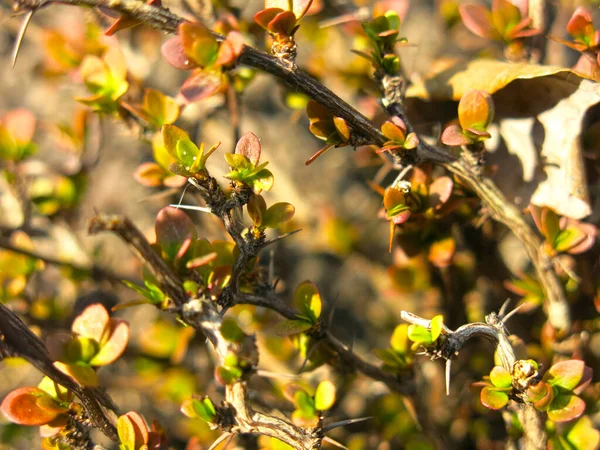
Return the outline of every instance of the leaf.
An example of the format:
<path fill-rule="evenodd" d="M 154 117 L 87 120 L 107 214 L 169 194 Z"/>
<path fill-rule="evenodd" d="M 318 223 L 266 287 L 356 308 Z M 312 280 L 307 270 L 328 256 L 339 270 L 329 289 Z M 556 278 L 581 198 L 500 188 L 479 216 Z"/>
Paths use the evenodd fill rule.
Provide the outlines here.
<path fill-rule="evenodd" d="M 432 341 L 433 341 L 437 340 L 439 336 L 440 336 L 443 329 L 443 315 L 437 315 L 432 318 L 431 323 L 431 335 Z"/>
<path fill-rule="evenodd" d="M 285 202 L 279 202 L 281 203 L 276 203 L 268 208 L 265 214 L 264 212 L 262 225 L 267 228 L 276 228 L 287 222 L 291 220 L 295 212 L 294 206 L 289 203 Z"/>
<path fill-rule="evenodd" d="M 258 227 L 262 225 L 263 221 L 263 216 L 266 211 L 266 203 L 264 199 L 261 195 L 252 195 L 247 204 L 247 209 L 249 217 L 252 219 L 254 226 Z"/>
<path fill-rule="evenodd" d="M 408 324 L 399 324 L 395 329 L 390 340 L 390 344 L 393 349 L 398 353 L 403 354 L 407 353 L 409 349 L 408 340 Z"/>
<path fill-rule="evenodd" d="M 439 267 L 449 267 L 452 263 L 452 259 L 455 253 L 456 247 L 456 243 L 453 237 L 448 237 L 443 239 L 436 241 L 432 243 L 429 249 L 428 255 L 428 259 L 434 266 Z"/>
<path fill-rule="evenodd" d="M 171 262 L 177 254 L 180 247 L 186 238 L 191 237 L 192 241 L 197 240 L 197 234 L 195 226 L 187 214 L 180 209 L 168 206 L 159 211 L 155 225 L 155 229 L 157 242 L 165 253 Z"/>
<path fill-rule="evenodd" d="M 184 81 L 180 91 L 184 99 L 189 103 L 197 102 L 209 98 L 218 92 L 224 85 L 224 79 L 221 72 L 196 70 Z"/>
<path fill-rule="evenodd" d="M 100 303 L 95 303 L 85 308 L 74 320 L 71 329 L 75 334 L 95 340 L 99 345 L 106 331 L 109 327 L 110 317 L 105 307 Z"/>
<path fill-rule="evenodd" d="M 523 63 L 512 63 L 488 59 L 477 59 L 469 61 L 456 61 L 449 65 L 439 67 L 438 72 L 434 72 L 407 88 L 407 96 L 430 100 L 452 100 L 459 101 L 467 91 L 474 89 L 486 92 L 491 95 L 502 89 L 515 80 L 526 80 L 520 87 L 524 92 L 535 83 L 536 85 L 551 86 L 555 89 L 559 86 L 568 84 L 579 83 L 583 80 L 570 70 L 561 67 Z M 542 99 L 533 99 L 533 104 Z"/>
<path fill-rule="evenodd" d="M 309 281 L 303 281 L 296 289 L 294 295 L 294 302 L 297 308 L 300 310 L 301 314 L 309 318 L 313 324 L 316 324 L 321 314 L 322 306 L 321 296 L 315 284 Z"/>
<path fill-rule="evenodd" d="M 411 324 L 408 328 L 408 338 L 412 341 L 417 344 L 421 344 L 426 345 L 431 344 L 433 341 L 432 337 L 432 333 L 427 329 L 418 325 Z"/>
<path fill-rule="evenodd" d="M 559 232 L 554 242 L 554 247 L 557 252 L 566 252 L 576 247 L 586 240 L 586 235 L 581 229 L 574 226 L 571 226 Z"/>
<path fill-rule="evenodd" d="M 110 333 L 107 340 L 102 345 L 99 351 L 88 363 L 92 366 L 102 366 L 110 364 L 120 357 L 124 352 L 128 342 L 130 333 L 129 325 L 127 321 L 116 319 L 111 319 L 110 328 Z"/>
<path fill-rule="evenodd" d="M 495 366 L 490 373 L 490 380 L 495 387 L 507 388 L 512 386 L 512 379 L 511 375 L 504 367 L 500 366 Z"/>
<path fill-rule="evenodd" d="M 180 110 L 179 106 L 174 98 L 165 95 L 161 92 L 154 89 L 146 88 L 144 98 L 144 108 L 150 117 L 153 124 L 159 128 L 166 124 L 171 124 L 176 121 L 179 116 Z"/>
<path fill-rule="evenodd" d="M 547 411 L 548 417 L 551 420 L 557 422 L 567 422 L 579 417 L 584 413 L 586 406 L 584 401 L 576 395 L 560 395 L 554 398 Z"/>
<path fill-rule="evenodd" d="M 58 414 L 56 412 L 42 408 L 37 403 L 40 398 L 44 396 L 50 398 L 47 393 L 36 387 L 22 387 L 11 392 L 3 399 L 0 409 L 10 421 L 22 425 L 42 425 L 47 423 L 54 419 Z"/>
<path fill-rule="evenodd" d="M 577 450 L 593 450 L 597 448 L 600 440 L 600 433 L 596 428 L 595 430 L 591 419 L 587 416 L 582 416 L 568 431 L 566 434 L 567 441 Z"/>
<path fill-rule="evenodd" d="M 463 130 L 474 128 L 477 130 L 485 130 L 492 120 L 494 115 L 494 106 L 490 95 L 483 91 L 473 89 L 468 91 L 462 96 L 458 106 L 458 115 L 460 124 Z"/>
<path fill-rule="evenodd" d="M 580 383 L 584 379 L 584 375 L 588 375 L 584 361 L 580 360 L 567 360 L 555 364 L 548 370 L 544 376 L 544 380 L 548 382 L 552 386 L 560 387 L 568 391 L 574 390 Z"/>
<path fill-rule="evenodd" d="M 496 390 L 489 386 L 485 386 L 482 390 L 480 395 L 481 403 L 489 409 L 498 410 L 507 405 L 509 401 L 509 397 L 505 392 Z"/>
<path fill-rule="evenodd" d="M 239 154 L 245 156 L 252 164 L 257 165 L 259 161 L 261 154 L 261 146 L 259 138 L 252 132 L 247 132 L 249 133 L 244 134 L 237 143 L 235 149 L 235 154 Z"/>
<path fill-rule="evenodd" d="M 118 418 L 117 423 L 117 432 L 119 437 L 120 443 L 124 445 L 126 449 L 137 450 L 136 441 L 135 429 L 133 423 L 127 415 L 123 415 Z"/>
<path fill-rule="evenodd" d="M 463 23 L 467 29 L 478 36 L 490 40 L 499 38 L 499 34 L 492 23 L 492 16 L 489 10 L 481 5 L 460 5 L 459 10 Z"/>
<path fill-rule="evenodd" d="M 281 337 L 286 337 L 294 335 L 308 330 L 313 327 L 312 323 L 305 320 L 286 320 L 279 323 L 273 328 L 273 332 L 277 335 Z"/>
<path fill-rule="evenodd" d="M 296 25 L 296 18 L 292 12 L 288 11 L 282 11 L 275 16 L 268 24 L 268 30 L 276 35 L 291 36 L 293 32 Z"/>
<path fill-rule="evenodd" d="M 216 66 L 226 66 L 233 65 L 241 54 L 245 45 L 245 40 L 242 34 L 237 31 L 232 31 L 227 34 L 225 41 L 222 42 L 219 48 L 217 58 L 214 64 Z"/>
<path fill-rule="evenodd" d="M 219 44 L 208 28 L 201 24 L 189 22 L 185 21 L 179 25 L 178 32 L 186 55 L 200 67 L 207 67 L 212 65 L 216 60 L 219 48 Z"/>
<path fill-rule="evenodd" d="M 59 370 L 72 378 L 79 384 L 83 386 L 90 387 L 94 387 L 98 386 L 98 378 L 96 373 L 94 369 L 88 365 L 72 364 L 66 364 L 58 361 L 54 362 L 54 366 Z"/>
<path fill-rule="evenodd" d="M 184 401 L 181 407 L 181 411 L 188 417 L 193 418 L 198 417 L 206 422 L 211 423 L 215 420 L 217 414 L 213 402 L 207 397 L 205 397 L 201 400 L 199 400 L 194 398 Z"/>
<path fill-rule="evenodd" d="M 314 398 L 314 404 L 316 409 L 320 411 L 326 411 L 332 407 L 336 400 L 336 389 L 334 385 L 331 381 L 326 380 L 319 383 L 316 390 Z"/>
<path fill-rule="evenodd" d="M 443 134 L 442 132 L 441 140 L 445 145 L 452 146 L 458 146 L 471 144 L 472 140 L 468 137 L 464 135 L 462 130 L 460 126 L 454 124 L 445 128 Z"/>
<path fill-rule="evenodd" d="M 239 343 L 243 341 L 246 336 L 237 323 L 235 319 L 229 317 L 224 319 L 221 324 L 220 330 L 222 335 L 225 340 L 230 342 Z"/>
<path fill-rule="evenodd" d="M 161 53 L 168 63 L 174 67 L 181 70 L 192 70 L 198 66 L 193 62 L 190 59 L 186 54 L 180 36 L 169 38 L 161 47 Z"/>

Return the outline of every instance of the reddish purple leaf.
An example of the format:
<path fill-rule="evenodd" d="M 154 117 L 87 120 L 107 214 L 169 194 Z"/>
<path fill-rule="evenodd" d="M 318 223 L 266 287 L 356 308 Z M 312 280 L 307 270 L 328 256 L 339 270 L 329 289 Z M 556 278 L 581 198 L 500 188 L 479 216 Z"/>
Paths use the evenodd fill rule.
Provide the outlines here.
<path fill-rule="evenodd" d="M 249 132 L 244 134 L 237 143 L 235 149 L 235 154 L 240 154 L 248 158 L 252 163 L 256 165 L 260 159 L 261 153 L 261 147 L 260 140 L 253 132 Z"/>
<path fill-rule="evenodd" d="M 169 64 L 178 69 L 183 70 L 191 70 L 197 67 L 188 57 L 185 53 L 185 50 L 179 36 L 168 39 L 162 46 L 160 51 Z"/>
<path fill-rule="evenodd" d="M 441 137 L 441 141 L 446 145 L 451 146 L 456 146 L 467 145 L 473 142 L 462 133 L 462 129 L 458 125 L 454 124 L 447 127 L 444 131 Z"/>
<path fill-rule="evenodd" d="M 499 36 L 492 23 L 492 15 L 486 8 L 480 5 L 460 5 L 459 10 L 462 20 L 466 28 L 476 35 L 486 39 L 497 39 Z"/>

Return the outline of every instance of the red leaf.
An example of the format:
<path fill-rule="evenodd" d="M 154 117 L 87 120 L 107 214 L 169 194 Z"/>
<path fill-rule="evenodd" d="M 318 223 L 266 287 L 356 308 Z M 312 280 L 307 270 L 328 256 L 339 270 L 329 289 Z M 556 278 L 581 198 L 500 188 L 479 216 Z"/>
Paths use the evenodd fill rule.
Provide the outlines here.
<path fill-rule="evenodd" d="M 73 333 L 92 339 L 99 343 L 101 342 L 108 327 L 109 327 L 110 317 L 108 312 L 102 304 L 97 303 L 89 306 L 80 314 L 74 319 L 72 326 Z"/>
<path fill-rule="evenodd" d="M 476 35 L 486 39 L 496 39 L 500 36 L 493 26 L 491 13 L 487 9 L 480 5 L 460 5 L 459 10 L 463 22 L 466 28 Z"/>
<path fill-rule="evenodd" d="M 196 102 L 210 97 L 219 91 L 222 85 L 222 78 L 213 73 L 209 73 L 198 70 L 193 73 L 183 84 L 181 88 L 181 93 L 182 95 L 188 103 Z"/>
<path fill-rule="evenodd" d="M 43 396 L 49 396 L 44 391 L 36 387 L 23 387 L 13 391 L 6 396 L 0 406 L 0 409 L 10 421 L 22 425 L 42 425 L 46 424 L 55 418 L 59 414 L 39 407 L 37 403 L 38 399 Z"/>
<path fill-rule="evenodd" d="M 235 154 L 240 154 L 248 158 L 252 163 L 256 165 L 260 159 L 261 151 L 261 147 L 260 140 L 253 132 L 249 132 L 244 134 L 237 143 L 235 149 Z"/>
<path fill-rule="evenodd" d="M 187 56 L 181 40 L 179 36 L 168 39 L 162 46 L 160 51 L 169 64 L 178 69 L 183 70 L 191 70 L 197 67 Z"/>
<path fill-rule="evenodd" d="M 446 145 L 451 146 L 469 145 L 472 141 L 462 133 L 462 129 L 457 125 L 449 125 L 444 131 L 441 137 L 441 141 Z"/>

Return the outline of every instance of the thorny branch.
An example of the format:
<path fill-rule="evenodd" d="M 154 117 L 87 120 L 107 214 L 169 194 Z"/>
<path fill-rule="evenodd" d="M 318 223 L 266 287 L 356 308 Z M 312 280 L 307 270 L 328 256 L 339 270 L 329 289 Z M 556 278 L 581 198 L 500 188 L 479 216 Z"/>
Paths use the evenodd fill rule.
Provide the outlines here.
<path fill-rule="evenodd" d="M 496 352 L 503 367 L 516 377 L 514 369 L 518 363 L 512 346 L 508 338 L 509 334 L 505 324 L 513 313 L 503 314 L 508 302 L 506 302 L 499 314 L 493 313 L 486 316 L 486 323 L 471 323 L 463 325 L 454 331 L 444 325 L 441 336 L 437 339 L 435 349 L 426 351 L 434 359 L 442 358 L 446 360 L 446 388 L 448 394 L 450 381 L 451 358 L 457 355 L 462 347 L 471 338 L 481 338 L 490 342 L 495 346 Z M 521 398 L 517 396 L 513 406 L 523 427 L 524 435 L 520 444 L 520 448 L 527 449 L 541 450 L 546 449 L 547 439 L 543 417 L 541 413 Z M 401 311 L 401 319 L 411 323 L 431 330 L 431 321 L 406 311 Z M 532 377 L 522 385 L 519 385 L 519 391 L 524 392 L 529 384 L 540 381 Z"/>
<path fill-rule="evenodd" d="M 461 179 L 475 192 L 489 210 L 493 218 L 510 228 L 523 243 L 530 257 L 547 297 L 547 310 L 549 321 L 554 328 L 567 331 L 570 327 L 570 316 L 565 294 L 551 262 L 541 249 L 541 241 L 524 219 L 520 211 L 509 202 L 490 179 L 482 176 L 462 159 L 458 159 L 446 150 L 427 144 L 421 140 L 412 164 L 427 161 L 442 165 Z M 276 58 L 246 45 L 239 58 L 239 64 L 246 65 L 266 72 L 284 81 L 295 89 L 306 94 L 326 107 L 336 116 L 344 119 L 362 144 L 383 145 L 386 139 L 374 125 L 364 116 L 330 90 L 303 71 Z M 157 29 L 170 33 L 176 33 L 178 25 L 186 20 L 171 12 L 168 8 L 148 5 L 136 0 L 16 0 L 15 9 L 23 11 L 35 10 L 53 3 L 60 4 L 108 8 L 121 13 Z M 384 89 L 385 106 L 390 114 L 398 115 L 408 124 L 403 104 L 402 91 L 397 88 L 403 86 L 392 78 Z"/>
<path fill-rule="evenodd" d="M 170 310 L 180 315 L 184 322 L 201 332 L 210 340 L 221 364 L 229 354 L 234 353 L 245 371 L 240 379 L 226 386 L 225 403 L 216 420 L 216 425 L 223 431 L 231 434 L 246 433 L 262 434 L 279 439 L 297 450 L 315 450 L 320 448 L 323 437 L 320 428 L 300 428 L 283 419 L 266 415 L 252 409 L 248 399 L 247 379 L 255 372 L 258 365 L 258 353 L 253 336 L 246 336 L 241 343 L 227 341 L 220 332 L 223 318 L 215 302 L 203 296 L 190 299 L 183 289 L 181 281 L 161 259 L 141 233 L 129 219 L 116 216 L 99 215 L 93 219 L 90 225 L 90 233 L 94 234 L 103 231 L 112 231 L 133 248 L 152 273 L 175 304 Z M 213 204 L 211 209 L 226 215 L 230 213 L 220 204 L 221 210 Z M 244 251 L 244 245 L 240 249 L 240 259 L 245 260 Z"/>
<path fill-rule="evenodd" d="M 109 410 L 116 411 L 112 401 L 104 392 L 99 389 L 81 386 L 71 378 L 56 368 L 43 342 L 9 309 L 0 303 L 0 359 L 7 357 L 22 357 L 47 376 L 57 383 L 67 388 L 79 398 L 86 411 L 90 423 L 115 442 L 119 442 L 115 428 L 105 414 L 101 406 Z"/>

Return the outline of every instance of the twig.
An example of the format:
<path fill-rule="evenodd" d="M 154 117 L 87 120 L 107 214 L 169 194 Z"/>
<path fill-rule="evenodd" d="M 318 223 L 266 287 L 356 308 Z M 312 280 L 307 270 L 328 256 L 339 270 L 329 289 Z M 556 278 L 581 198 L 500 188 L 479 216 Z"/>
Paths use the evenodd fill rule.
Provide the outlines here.
<path fill-rule="evenodd" d="M 505 315 L 493 313 L 486 316 L 486 323 L 471 323 L 463 325 L 454 331 L 443 325 L 442 334 L 437 340 L 435 349 L 426 352 L 434 359 L 442 358 L 446 360 L 446 388 L 448 393 L 449 389 L 450 377 L 451 358 L 458 354 L 463 345 L 471 338 L 481 338 L 490 342 L 495 345 L 497 354 L 503 367 L 512 374 L 514 365 L 517 361 L 514 351 L 508 337 L 508 331 L 505 325 L 506 320 L 513 315 L 513 311 Z M 515 408 L 524 430 L 523 444 L 522 448 L 540 450 L 546 449 L 547 437 L 541 413 L 528 403 L 515 403 Z M 401 311 L 401 319 L 411 323 L 431 330 L 431 321 L 418 316 L 406 311 Z"/>
<path fill-rule="evenodd" d="M 240 379 L 226 386 L 226 406 L 221 408 L 215 424 L 222 430 L 233 434 L 244 433 L 257 433 L 277 438 L 297 450 L 319 450 L 323 436 L 320 427 L 306 429 L 296 426 L 285 420 L 267 415 L 254 410 L 249 406 L 246 379 L 254 373 L 258 364 L 258 353 L 254 338 L 246 335 L 241 342 L 232 342 L 225 339 L 221 333 L 223 319 L 214 302 L 204 297 L 198 298 L 189 298 L 183 289 L 181 280 L 177 277 L 152 248 L 145 238 L 128 218 L 100 215 L 92 219 L 89 232 L 93 234 L 102 231 L 110 231 L 116 234 L 130 246 L 146 264 L 159 283 L 161 287 L 173 300 L 176 307 L 171 310 L 180 314 L 183 321 L 208 337 L 214 348 L 220 364 L 224 363 L 226 357 L 233 352 L 244 369 L 244 373 Z M 213 211 L 220 210 L 214 203 L 209 205 Z"/>

